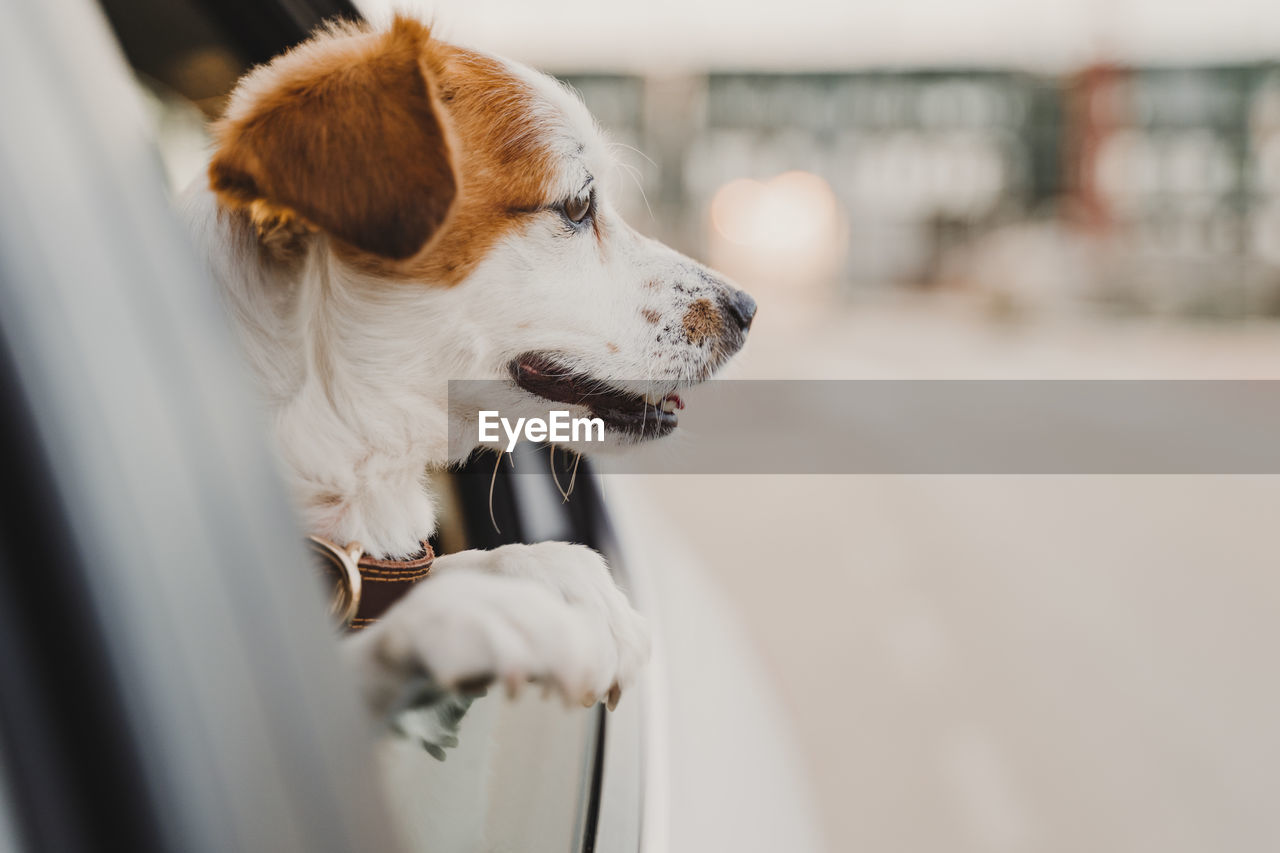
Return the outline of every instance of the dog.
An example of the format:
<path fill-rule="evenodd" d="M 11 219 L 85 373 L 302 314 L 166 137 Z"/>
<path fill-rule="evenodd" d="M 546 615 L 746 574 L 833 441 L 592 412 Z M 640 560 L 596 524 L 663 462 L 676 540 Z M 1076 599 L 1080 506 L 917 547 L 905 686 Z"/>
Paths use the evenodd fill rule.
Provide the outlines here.
<path fill-rule="evenodd" d="M 521 65 L 443 42 L 424 23 L 399 15 L 386 27 L 336 23 L 240 80 L 214 133 L 208 175 L 187 192 L 183 205 L 195 240 L 229 305 L 306 531 L 389 560 L 413 555 L 436 529 L 437 515 L 424 473 L 464 460 L 476 445 L 456 438 L 476 433 L 469 419 L 480 406 L 515 416 L 545 414 L 549 401 L 602 418 L 610 450 L 662 437 L 676 428 L 681 389 L 707 379 L 742 346 L 756 308 L 751 298 L 711 270 L 628 227 L 611 204 L 615 169 L 609 145 L 580 100 L 560 83 Z M 442 690 L 495 681 L 514 691 L 530 680 L 552 685 L 569 702 L 614 704 L 639 675 L 648 655 L 649 631 L 596 552 L 578 545 L 550 542 L 447 554 L 381 620 L 343 641 L 371 712 L 386 717 L 404 706 L 409 683 L 425 676 Z M 480 379 L 493 399 L 450 399 L 449 380 Z"/>

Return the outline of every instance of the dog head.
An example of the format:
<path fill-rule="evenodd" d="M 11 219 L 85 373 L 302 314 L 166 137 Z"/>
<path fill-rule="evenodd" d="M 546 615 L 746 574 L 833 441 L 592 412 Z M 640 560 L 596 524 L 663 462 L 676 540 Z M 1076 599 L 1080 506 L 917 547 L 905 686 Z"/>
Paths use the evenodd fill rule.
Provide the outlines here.
<path fill-rule="evenodd" d="M 407 383 L 460 379 L 493 379 L 489 400 L 450 401 L 455 408 L 496 407 L 515 416 L 545 414 L 549 401 L 604 419 L 610 440 L 621 444 L 667 434 L 676 426 L 679 388 L 704 380 L 741 347 L 755 311 L 753 300 L 714 272 L 631 229 L 614 207 L 616 166 L 608 143 L 580 101 L 556 81 L 521 66 L 440 42 L 420 22 L 398 17 L 388 30 L 335 27 L 244 78 L 216 132 L 217 149 L 210 166 L 210 183 L 222 204 L 251 218 L 271 263 L 303 270 L 293 277 L 304 287 L 334 286 L 335 276 L 316 270 L 341 270 L 348 315 L 338 326 L 363 340 L 361 356 L 346 367 L 349 381 L 377 385 L 392 371 Z"/>

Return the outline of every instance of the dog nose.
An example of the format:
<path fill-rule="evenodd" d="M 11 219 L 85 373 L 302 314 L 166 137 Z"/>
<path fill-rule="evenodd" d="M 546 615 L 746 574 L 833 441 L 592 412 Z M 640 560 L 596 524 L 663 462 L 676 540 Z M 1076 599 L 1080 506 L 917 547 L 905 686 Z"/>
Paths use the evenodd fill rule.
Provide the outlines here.
<path fill-rule="evenodd" d="M 728 296 L 724 306 L 726 311 L 743 333 L 750 329 L 757 307 L 753 298 L 745 292 L 740 290 L 734 290 Z"/>

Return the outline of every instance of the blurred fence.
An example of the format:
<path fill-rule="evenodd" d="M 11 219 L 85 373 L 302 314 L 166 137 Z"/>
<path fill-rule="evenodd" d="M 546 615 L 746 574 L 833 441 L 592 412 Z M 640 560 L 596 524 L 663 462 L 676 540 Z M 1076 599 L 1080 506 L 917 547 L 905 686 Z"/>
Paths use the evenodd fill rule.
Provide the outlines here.
<path fill-rule="evenodd" d="M 637 194 L 627 205 L 632 218 L 685 249 L 715 256 L 717 239 L 740 245 L 747 268 L 769 264 L 759 247 L 784 255 L 776 269 L 795 271 L 799 259 L 829 252 L 829 263 L 816 266 L 846 296 L 892 287 L 999 288 L 998 279 L 1040 279 L 1064 301 L 1091 301 L 1114 308 L 1235 316 L 1280 312 L 1280 66 L 1132 69 L 1100 65 L 1060 78 L 1009 71 L 884 71 L 828 74 L 726 74 L 673 78 L 585 75 L 568 79 L 618 141 L 642 150 L 654 163 L 623 155 L 635 165 L 654 220 Z M 805 219 L 807 209 L 827 203 L 808 186 L 806 197 L 768 183 L 792 170 L 817 175 L 833 200 L 834 224 L 808 244 L 798 220 L 819 231 L 827 225 Z M 741 207 L 773 204 L 778 210 L 742 220 Z M 728 192 L 724 217 L 715 215 L 717 193 Z"/>

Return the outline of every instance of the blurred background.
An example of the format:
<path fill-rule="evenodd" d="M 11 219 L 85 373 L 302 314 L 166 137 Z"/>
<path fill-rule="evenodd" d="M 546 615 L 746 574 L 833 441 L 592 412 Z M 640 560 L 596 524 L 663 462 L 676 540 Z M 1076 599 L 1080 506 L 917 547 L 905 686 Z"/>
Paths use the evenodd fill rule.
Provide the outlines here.
<path fill-rule="evenodd" d="M 1038 2 L 913 0 L 884 10 L 815 1 L 750 5 L 705 1 L 616 7 L 585 3 L 417 3 L 435 17 L 439 33 L 555 72 L 576 88 L 619 143 L 639 150 L 622 156 L 639 180 L 628 210 L 638 225 L 712 261 L 756 288 L 782 287 L 786 302 L 803 293 L 829 304 L 880 302 L 910 295 L 967 296 L 994 314 L 1085 309 L 1099 314 L 1242 318 L 1280 313 L 1280 35 L 1280 13 L 1266 3 Z M 362 7 L 375 16 L 383 4 L 368 1 Z"/>
<path fill-rule="evenodd" d="M 573 85 L 619 145 L 621 202 L 633 225 L 735 276 L 761 304 L 749 344 L 729 375 L 756 378 L 1280 378 L 1280 6 L 1268 1 L 903 0 L 898 3 L 566 2 L 423 0 L 395 5 L 434 17 L 441 36 L 536 65 Z M 605 493 L 661 569 L 678 561 L 687 577 L 660 579 L 677 598 L 683 585 L 710 586 L 780 697 L 792 756 L 812 782 L 812 799 L 831 850 L 1280 850 L 1280 677 L 1277 672 L 1280 542 L 1274 533 L 1280 482 L 1263 477 L 611 477 Z M 200 115 L 158 109 L 172 179 L 183 184 L 201 168 Z M 706 738 L 748 758 L 771 733 L 735 729 L 733 708 L 720 707 Z M 716 709 L 696 674 L 679 670 L 679 647 L 692 636 L 670 638 L 674 693 Z M 218 55 L 195 56 L 189 98 L 222 67 Z M 363 12 L 384 17 L 390 4 L 365 0 Z M 671 817 L 696 822 L 696 808 Z M 719 828 L 704 827 L 711 850 Z"/>

